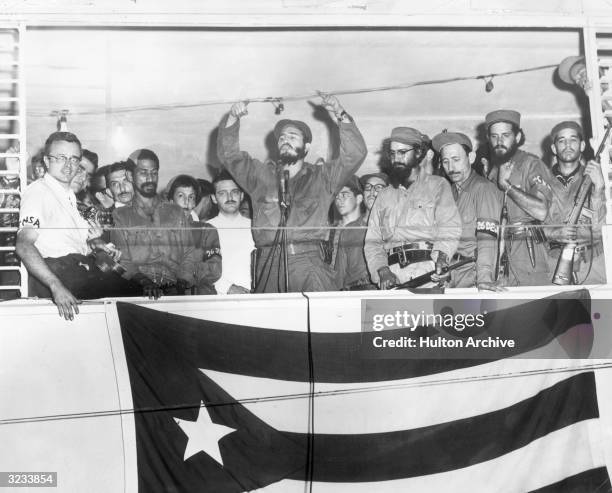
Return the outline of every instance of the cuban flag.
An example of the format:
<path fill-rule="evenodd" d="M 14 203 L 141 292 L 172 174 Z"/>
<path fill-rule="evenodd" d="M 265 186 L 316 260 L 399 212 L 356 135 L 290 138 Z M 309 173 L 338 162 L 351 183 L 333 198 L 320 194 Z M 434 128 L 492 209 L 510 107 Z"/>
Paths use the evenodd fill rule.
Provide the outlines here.
<path fill-rule="evenodd" d="M 592 341 L 591 309 L 588 291 L 579 291 L 570 299 L 564 296 L 500 305 L 488 300 L 487 333 L 496 337 L 513 337 L 517 345 L 498 358 L 408 358 L 393 354 L 375 358 L 363 348 L 372 346 L 373 333 L 359 329 L 333 331 L 336 322 L 329 319 L 327 330 L 312 330 L 311 325 L 321 325 L 314 310 L 304 314 L 304 330 L 282 330 L 283 324 L 292 325 L 289 313 L 272 328 L 188 317 L 125 303 L 116 303 L 131 386 L 136 437 L 138 488 L 139 492 L 241 492 L 245 491 L 296 492 L 611 492 L 604 431 L 597 396 L 611 391 L 608 365 L 592 360 L 568 358 L 588 355 Z M 527 355 L 553 345 L 566 356 L 558 359 L 534 359 Z M 435 337 L 440 330 L 425 326 L 417 328 L 424 337 Z M 400 328 L 387 331 L 388 337 L 410 335 L 410 329 Z M 457 337 L 475 335 L 469 331 Z"/>

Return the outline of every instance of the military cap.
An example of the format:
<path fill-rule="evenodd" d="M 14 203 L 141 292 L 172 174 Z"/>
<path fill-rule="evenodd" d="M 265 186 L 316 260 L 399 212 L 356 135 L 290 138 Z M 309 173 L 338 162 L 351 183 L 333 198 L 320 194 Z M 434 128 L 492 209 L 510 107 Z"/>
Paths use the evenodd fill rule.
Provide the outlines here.
<path fill-rule="evenodd" d="M 343 187 L 347 187 L 348 188 L 356 195 L 363 194 L 363 190 L 360 182 L 358 177 L 355 175 L 351 175 L 344 184 Z"/>
<path fill-rule="evenodd" d="M 584 134 L 582 127 L 577 123 L 573 121 L 564 121 L 555 125 L 552 129 L 550 135 L 552 140 L 554 141 L 556 135 L 560 130 L 568 128 L 575 129 L 582 139 Z"/>
<path fill-rule="evenodd" d="M 501 109 L 490 112 L 486 115 L 485 120 L 487 130 L 492 124 L 500 122 L 505 122 L 513 124 L 520 128 L 520 120 L 521 116 L 519 112 L 512 110 L 507 110 Z"/>
<path fill-rule="evenodd" d="M 409 127 L 397 127 L 392 130 L 391 135 L 389 138 L 389 141 L 393 141 L 401 143 L 408 145 L 420 145 L 424 143 L 428 143 L 430 140 L 428 136 L 413 128 Z"/>
<path fill-rule="evenodd" d="M 389 183 L 389 178 L 387 174 L 379 172 L 380 173 L 372 173 L 361 176 L 360 179 L 361 184 L 364 188 L 369 179 L 375 177 L 380 179 L 384 181 L 386 187 Z"/>
<path fill-rule="evenodd" d="M 473 147 L 470 139 L 465 135 L 461 133 L 455 132 L 442 132 L 434 137 L 432 140 L 432 146 L 435 151 L 439 153 L 443 147 L 449 144 L 458 144 L 466 146 L 472 152 Z"/>
<path fill-rule="evenodd" d="M 564 82 L 568 84 L 573 84 L 574 82 L 570 76 L 570 72 L 573 66 L 579 63 L 585 64 L 585 56 L 570 56 L 562 60 L 557 69 L 560 79 Z"/>
<path fill-rule="evenodd" d="M 280 135 L 284 128 L 288 126 L 292 126 L 300 130 L 303 135 L 304 143 L 312 143 L 312 133 L 308 125 L 303 122 L 298 120 L 282 119 L 277 122 L 274 128 L 273 132 L 277 141 L 280 137 Z"/>

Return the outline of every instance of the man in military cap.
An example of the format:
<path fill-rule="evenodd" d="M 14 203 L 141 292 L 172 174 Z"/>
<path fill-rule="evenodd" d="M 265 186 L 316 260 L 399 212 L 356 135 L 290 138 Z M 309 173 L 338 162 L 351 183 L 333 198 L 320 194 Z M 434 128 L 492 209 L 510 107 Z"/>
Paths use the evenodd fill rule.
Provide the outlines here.
<path fill-rule="evenodd" d="M 439 273 L 456 251 L 461 232 L 461 219 L 448 182 L 444 178 L 421 172 L 419 164 L 434 153 L 429 148 L 430 139 L 415 128 L 398 127 L 393 129 L 389 139 L 390 175 L 391 186 L 380 191 L 370 213 L 364 250 L 371 278 L 382 289 L 388 289 L 396 284 L 405 282 L 435 268 Z"/>
<path fill-rule="evenodd" d="M 452 184 L 451 188 L 461 216 L 463 228 L 460 242 L 452 261 L 456 262 L 474 257 L 475 261 L 450 272 L 450 287 L 469 287 L 476 286 L 481 290 L 501 291 L 495 280 L 495 271 L 497 240 L 503 195 L 493 183 L 471 169 L 476 157 L 470 139 L 462 133 L 444 132 L 435 136 L 432 141 L 433 149 L 440 154 L 441 163 Z"/>
<path fill-rule="evenodd" d="M 240 151 L 239 142 L 240 119 L 247 114 L 247 107 L 245 102 L 235 103 L 220 123 L 217 147 L 219 158 L 241 188 L 251 196 L 253 212 L 253 236 L 257 251 L 255 285 L 255 292 L 285 292 L 284 248 L 287 256 L 289 291 L 326 291 L 336 289 L 335 276 L 330 266 L 324 262 L 321 242 L 328 239 L 327 217 L 331 203 L 350 175 L 354 174 L 365 158 L 367 151 L 365 143 L 353 120 L 346 112 L 334 96 L 322 94 L 322 103 L 339 127 L 340 149 L 338 158 L 318 166 L 305 161 L 312 138 L 311 130 L 304 122 L 293 120 L 281 120 L 275 125 L 274 134 L 277 141 L 278 161 L 263 163 Z M 281 241 L 281 223 L 283 215 L 287 216 L 286 242 Z"/>
<path fill-rule="evenodd" d="M 585 95 L 590 96 L 593 86 L 587 75 L 585 56 L 570 56 L 563 59 L 557 69 L 559 77 L 564 83 L 576 85 L 582 89 Z M 612 109 L 612 104 L 608 98 L 603 96 L 601 102 L 603 112 Z M 609 83 L 606 81 L 599 82 L 601 96 L 609 90 Z M 599 78 L 601 78 L 606 74 L 607 68 L 599 66 Z"/>
<path fill-rule="evenodd" d="M 367 215 L 369 215 L 375 200 L 381 190 L 388 186 L 389 182 L 389 179 L 387 174 L 379 172 L 380 173 L 372 173 L 361 176 L 359 180 L 363 189 L 364 205 L 367 211 Z"/>
<path fill-rule="evenodd" d="M 575 200 L 584 177 L 589 176 L 593 184 L 590 193 L 582 210 L 578 224 L 547 228 L 546 232 L 550 241 L 549 262 L 551 273 L 555 272 L 560 253 L 567 244 L 575 244 L 573 263 L 573 273 L 567 272 L 569 284 L 605 284 L 605 267 L 601 235 L 601 228 L 606 219 L 606 210 L 604 188 L 605 184 L 600 164 L 592 160 L 584 165 L 583 153 L 585 146 L 584 134 L 581 125 L 572 121 L 563 121 L 551 129 L 551 149 L 556 158 L 556 162 L 552 167 L 552 176 L 550 183 L 552 190 L 552 202 L 546 223 L 553 225 L 564 224 L 573 208 Z"/>
<path fill-rule="evenodd" d="M 537 156 L 518 149 L 524 141 L 524 134 L 520 127 L 520 113 L 512 110 L 497 110 L 487 114 L 485 120 L 488 141 L 491 151 L 491 159 L 498 168 L 497 184 L 506 195 L 505 200 L 507 204 L 508 218 L 507 243 L 509 262 L 508 285 L 550 285 L 550 271 L 548 265 L 545 239 L 540 223 L 547 218 L 552 196 L 552 192 L 548 180 L 550 172 Z"/>

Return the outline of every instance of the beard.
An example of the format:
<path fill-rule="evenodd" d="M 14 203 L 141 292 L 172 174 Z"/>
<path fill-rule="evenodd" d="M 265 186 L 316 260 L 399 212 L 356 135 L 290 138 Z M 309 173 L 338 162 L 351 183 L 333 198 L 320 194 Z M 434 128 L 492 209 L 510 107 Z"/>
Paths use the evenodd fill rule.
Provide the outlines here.
<path fill-rule="evenodd" d="M 508 148 L 499 145 L 491 149 L 491 161 L 493 164 L 498 166 L 506 163 L 512 159 L 516 153 L 518 149 L 518 145 L 515 143 Z"/>
<path fill-rule="evenodd" d="M 142 183 L 138 188 L 138 191 L 140 195 L 146 198 L 152 198 L 156 196 L 157 192 L 157 183 L 155 182 L 144 182 L 146 183 Z"/>
<path fill-rule="evenodd" d="M 282 165 L 291 165 L 296 164 L 299 160 L 305 158 L 306 154 L 304 147 L 295 148 L 288 144 L 283 144 L 279 150 L 279 163 Z"/>
<path fill-rule="evenodd" d="M 389 170 L 389 180 L 391 185 L 395 188 L 397 188 L 401 185 L 408 186 L 408 180 L 411 174 L 413 169 L 418 166 L 418 162 L 413 165 L 405 165 L 396 163 L 392 163 L 391 167 Z"/>

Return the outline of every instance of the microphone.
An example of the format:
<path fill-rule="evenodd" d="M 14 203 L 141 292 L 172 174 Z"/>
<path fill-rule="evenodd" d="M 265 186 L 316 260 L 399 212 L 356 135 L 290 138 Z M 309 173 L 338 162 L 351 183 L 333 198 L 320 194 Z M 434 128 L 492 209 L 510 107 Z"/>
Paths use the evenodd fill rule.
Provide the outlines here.
<path fill-rule="evenodd" d="M 290 178 L 288 170 L 284 170 L 282 174 L 281 183 L 282 200 L 287 209 L 290 205 L 289 182 Z"/>

